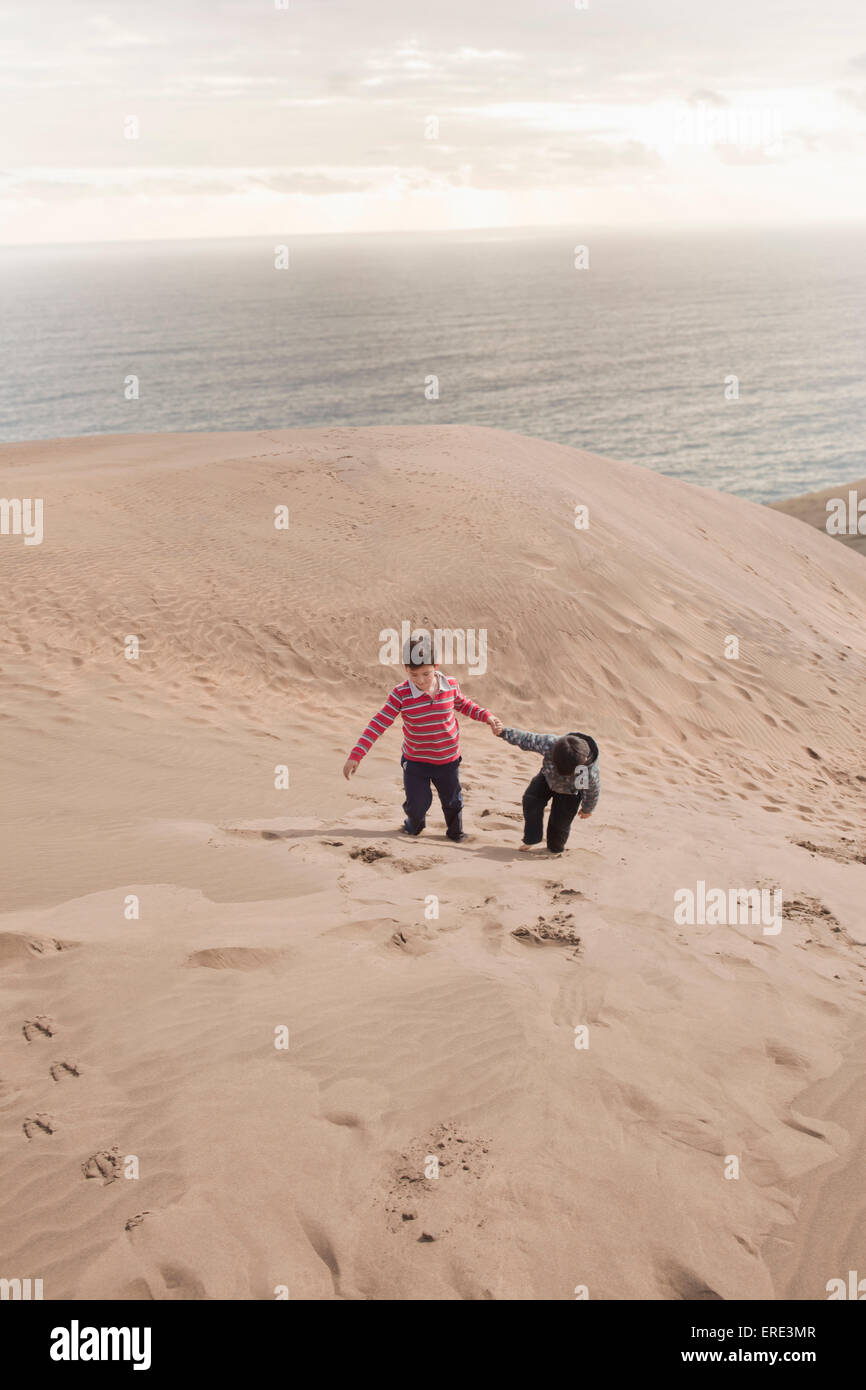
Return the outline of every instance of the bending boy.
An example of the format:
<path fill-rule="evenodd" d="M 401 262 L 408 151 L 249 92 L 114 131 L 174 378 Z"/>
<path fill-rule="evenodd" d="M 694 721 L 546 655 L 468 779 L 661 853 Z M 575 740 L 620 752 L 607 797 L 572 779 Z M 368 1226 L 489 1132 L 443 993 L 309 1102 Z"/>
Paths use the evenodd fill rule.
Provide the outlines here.
<path fill-rule="evenodd" d="M 547 827 L 547 849 L 557 855 L 565 849 L 574 817 L 588 818 L 596 808 L 600 794 L 599 749 L 594 739 L 587 735 L 573 732 L 562 736 L 529 732 L 502 726 L 496 721 L 493 732 L 517 747 L 542 754 L 543 760 L 540 772 L 531 780 L 523 796 L 523 808 L 525 824 L 522 850 L 528 850 L 542 841 L 544 834 L 544 815 L 547 802 L 553 800 Z"/>

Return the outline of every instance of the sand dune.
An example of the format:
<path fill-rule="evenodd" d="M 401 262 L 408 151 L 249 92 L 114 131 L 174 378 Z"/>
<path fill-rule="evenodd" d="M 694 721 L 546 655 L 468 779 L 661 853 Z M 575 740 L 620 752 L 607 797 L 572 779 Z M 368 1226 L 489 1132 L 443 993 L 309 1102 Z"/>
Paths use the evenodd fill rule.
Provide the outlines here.
<path fill-rule="evenodd" d="M 776 511 L 567 448 L 490 430 L 444 427 L 73 439 L 0 448 L 4 495 L 44 498 L 44 543 L 0 536 L 0 751 L 4 780 L 0 1107 L 2 1276 L 42 1277 L 46 1298 L 271 1299 L 281 1287 L 294 1299 L 571 1299 L 585 1285 L 592 1299 L 825 1298 L 826 1281 L 866 1265 L 851 1176 L 862 1157 L 858 1057 L 864 990 L 866 565 L 846 547 Z M 493 740 L 483 725 L 461 721 L 469 841 L 454 847 L 436 817 L 417 843 L 400 836 L 399 731 L 390 729 L 348 784 L 339 775 L 345 755 L 398 676 L 378 661 L 380 631 L 403 622 L 488 631 L 487 672 L 449 667 L 466 692 L 520 728 L 590 731 L 602 747 L 603 800 L 560 859 L 517 854 L 520 795 L 539 759 Z M 697 884 L 782 889 L 783 928 L 676 924 L 673 894 Z M 289 530 L 274 529 L 277 506 L 289 507 Z M 574 528 L 576 505 L 589 508 L 589 529 Z M 289 768 L 289 789 L 274 788 L 276 766 Z"/>
<path fill-rule="evenodd" d="M 858 510 L 860 502 L 866 499 L 866 479 L 855 482 L 842 484 L 817 492 L 806 494 L 772 504 L 777 509 L 825 532 L 830 518 L 834 529 L 834 539 L 866 556 L 866 521 Z M 850 496 L 852 492 L 856 495 L 854 510 L 850 507 Z M 844 519 L 838 506 L 840 500 L 844 505 Z M 833 504 L 829 513 L 827 506 L 828 502 Z"/>

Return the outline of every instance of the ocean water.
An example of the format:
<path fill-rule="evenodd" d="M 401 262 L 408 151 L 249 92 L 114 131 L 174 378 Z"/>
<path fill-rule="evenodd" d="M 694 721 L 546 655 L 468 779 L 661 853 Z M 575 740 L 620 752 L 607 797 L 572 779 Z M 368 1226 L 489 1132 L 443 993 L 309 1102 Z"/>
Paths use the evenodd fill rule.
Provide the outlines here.
<path fill-rule="evenodd" d="M 763 502 L 833 485 L 866 475 L 866 269 L 862 229 L 672 234 L 542 232 L 292 238 L 287 271 L 274 268 L 275 238 L 1 249 L 0 257 L 0 439 L 7 442 L 83 434 L 345 425 L 458 423 L 488 425 L 578 446 Z M 589 248 L 589 268 L 574 269 L 574 246 L 580 240 Z M 124 381 L 138 376 L 140 398 L 125 400 Z M 425 380 L 438 378 L 438 399 L 425 398 Z"/>

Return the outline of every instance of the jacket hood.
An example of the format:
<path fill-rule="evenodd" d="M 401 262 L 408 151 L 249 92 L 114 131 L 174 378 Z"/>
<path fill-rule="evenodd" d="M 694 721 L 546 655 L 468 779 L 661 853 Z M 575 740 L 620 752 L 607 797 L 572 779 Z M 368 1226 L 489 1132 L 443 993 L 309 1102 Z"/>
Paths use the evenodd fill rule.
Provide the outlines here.
<path fill-rule="evenodd" d="M 590 758 L 587 766 L 590 766 L 598 760 L 599 754 L 598 746 L 595 740 L 587 734 L 576 731 L 570 731 L 571 735 L 581 738 L 589 745 L 590 751 Z"/>

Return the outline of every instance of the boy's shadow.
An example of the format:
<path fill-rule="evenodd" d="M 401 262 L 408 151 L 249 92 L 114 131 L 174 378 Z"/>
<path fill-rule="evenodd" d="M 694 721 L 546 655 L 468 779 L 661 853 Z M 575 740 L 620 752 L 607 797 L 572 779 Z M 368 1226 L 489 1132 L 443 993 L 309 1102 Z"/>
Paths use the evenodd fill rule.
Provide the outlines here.
<path fill-rule="evenodd" d="M 451 850 L 456 854 L 470 855 L 499 862 L 513 860 L 520 852 L 516 845 L 512 850 L 506 847 L 484 846 L 473 841 L 454 846 L 443 833 L 423 833 L 417 837 L 411 837 L 392 829 L 375 832 L 358 828 L 336 828 L 331 832 L 322 829 L 304 830 L 262 831 L 262 838 L 266 840 L 295 840 L 312 839 L 328 845 L 338 841 L 355 840 L 390 840 L 404 842 L 415 840 L 417 844 L 426 843 Z"/>

